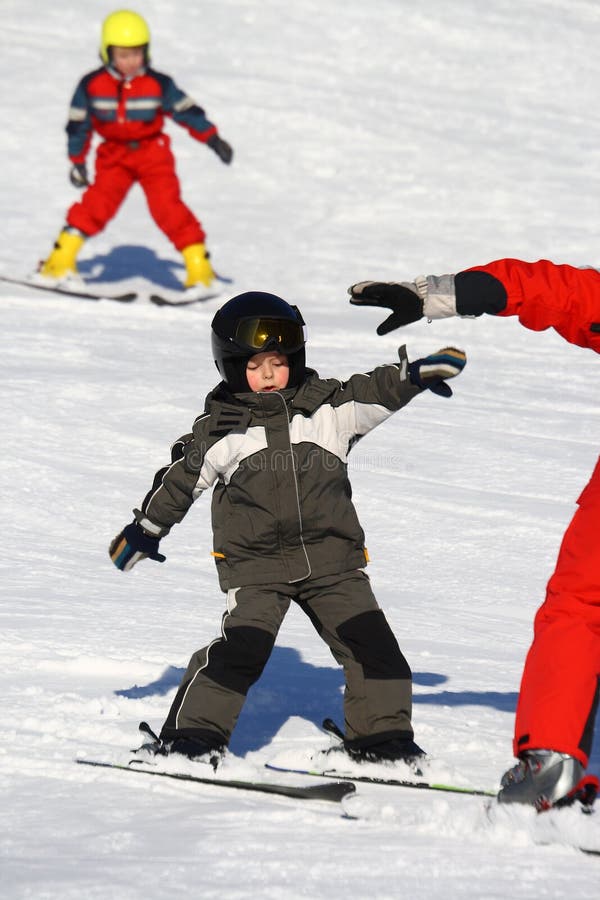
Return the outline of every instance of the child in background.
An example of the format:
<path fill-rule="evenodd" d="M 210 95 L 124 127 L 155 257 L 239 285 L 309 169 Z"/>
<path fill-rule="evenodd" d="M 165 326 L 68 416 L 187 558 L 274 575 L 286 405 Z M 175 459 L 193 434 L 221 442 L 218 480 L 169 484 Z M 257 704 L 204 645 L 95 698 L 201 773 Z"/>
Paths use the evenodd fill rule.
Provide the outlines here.
<path fill-rule="evenodd" d="M 306 613 L 344 671 L 345 751 L 357 760 L 413 761 L 424 753 L 414 741 L 411 722 L 412 678 L 410 669 L 371 590 L 363 532 L 353 505 L 346 456 L 356 442 L 427 388 L 446 396 L 452 393 L 445 380 L 459 374 L 466 362 L 464 353 L 450 348 L 410 364 L 402 347 L 399 362 L 382 365 L 367 374 L 354 374 L 345 382 L 321 378 L 305 365 L 304 323 L 300 311 L 276 295 L 254 291 L 234 297 L 218 311 L 212 322 L 212 353 L 223 380 L 209 395 L 192 431 L 173 444 L 171 464 L 159 471 L 133 522 L 117 535 L 110 547 L 111 559 L 124 572 L 146 557 L 163 562 L 158 544 L 204 491 L 212 488 L 213 551 L 221 587 L 228 597 L 219 637 L 192 657 L 157 741 L 142 748 L 153 754 L 179 753 L 191 758 L 218 755 L 227 746 L 250 686 L 259 678 L 270 655 L 281 624 L 292 600 Z"/>
<path fill-rule="evenodd" d="M 76 89 L 71 105 L 67 128 L 69 157 L 72 164 L 70 179 L 74 186 L 87 189 L 80 200 L 68 209 L 65 225 L 48 257 L 40 266 L 40 275 L 58 282 L 77 276 L 76 258 L 85 240 L 99 233 L 117 212 L 133 184 L 138 182 L 145 194 L 150 212 L 155 222 L 182 254 L 186 268 L 185 288 L 193 289 L 194 297 L 214 292 L 215 276 L 205 246 L 205 234 L 200 223 L 182 200 L 169 138 L 163 131 L 165 114 L 187 129 L 193 138 L 210 147 L 226 165 L 231 162 L 233 150 L 218 134 L 216 126 L 207 119 L 203 110 L 167 76 L 149 67 L 150 32 L 144 19 L 133 11 L 121 10 L 110 14 L 103 23 L 100 53 L 104 65 L 83 77 Z M 93 184 L 88 179 L 86 160 L 94 131 L 103 139 L 97 150 Z"/>

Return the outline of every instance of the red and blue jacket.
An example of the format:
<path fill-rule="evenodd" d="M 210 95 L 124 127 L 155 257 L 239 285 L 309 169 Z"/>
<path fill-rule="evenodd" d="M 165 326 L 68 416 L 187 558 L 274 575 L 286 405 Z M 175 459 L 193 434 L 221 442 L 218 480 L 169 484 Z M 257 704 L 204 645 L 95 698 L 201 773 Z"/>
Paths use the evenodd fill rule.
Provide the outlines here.
<path fill-rule="evenodd" d="M 69 159 L 74 163 L 83 163 L 89 150 L 93 134 L 97 132 L 105 141 L 128 144 L 156 137 L 162 132 L 165 116 L 169 116 L 176 122 L 186 128 L 194 139 L 205 143 L 218 129 L 206 118 L 204 110 L 179 88 L 171 77 L 149 68 L 127 81 L 112 69 L 102 67 L 84 76 L 79 83 L 72 99 L 67 127 Z"/>

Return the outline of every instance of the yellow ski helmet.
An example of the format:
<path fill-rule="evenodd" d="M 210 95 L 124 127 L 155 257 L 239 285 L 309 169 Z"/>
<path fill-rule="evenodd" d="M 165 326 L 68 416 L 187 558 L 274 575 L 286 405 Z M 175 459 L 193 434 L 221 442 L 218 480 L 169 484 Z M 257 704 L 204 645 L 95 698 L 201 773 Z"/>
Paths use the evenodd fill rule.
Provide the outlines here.
<path fill-rule="evenodd" d="M 100 55 L 105 65 L 110 63 L 109 49 L 111 46 L 128 47 L 149 46 L 150 40 L 150 33 L 147 23 L 139 14 L 129 10 L 118 10 L 109 15 L 103 22 L 101 37 Z M 146 58 L 148 55 L 148 49 L 146 49 Z"/>

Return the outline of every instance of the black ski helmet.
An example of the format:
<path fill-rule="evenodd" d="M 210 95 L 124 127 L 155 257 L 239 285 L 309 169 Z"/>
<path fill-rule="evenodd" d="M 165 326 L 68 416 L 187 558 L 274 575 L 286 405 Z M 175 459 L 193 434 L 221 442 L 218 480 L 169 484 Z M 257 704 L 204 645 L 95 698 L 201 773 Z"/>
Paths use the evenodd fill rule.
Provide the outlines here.
<path fill-rule="evenodd" d="M 288 387 L 297 387 L 305 376 L 305 345 L 306 335 L 303 318 L 299 310 L 276 295 L 259 291 L 243 293 L 234 297 L 218 310 L 212 321 L 212 350 L 217 369 L 233 393 L 250 391 L 246 376 L 246 364 L 250 357 L 261 352 L 272 350 L 287 355 L 290 371 Z"/>

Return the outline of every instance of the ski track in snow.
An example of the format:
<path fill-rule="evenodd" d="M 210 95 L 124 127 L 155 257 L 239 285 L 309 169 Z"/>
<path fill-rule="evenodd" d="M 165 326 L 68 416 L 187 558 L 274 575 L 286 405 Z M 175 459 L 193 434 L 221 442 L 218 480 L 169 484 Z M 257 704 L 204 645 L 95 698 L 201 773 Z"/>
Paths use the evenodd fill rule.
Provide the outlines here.
<path fill-rule="evenodd" d="M 420 322 L 380 339 L 374 329 L 384 315 L 347 306 L 346 287 L 365 278 L 401 279 L 455 270 L 503 256 L 597 265 L 600 128 L 596 118 L 600 13 L 593 0 L 506 0 L 409 3 L 403 0 L 334 3 L 228 0 L 196 6 L 148 0 L 143 9 L 153 33 L 153 60 L 203 105 L 237 153 L 229 169 L 177 127 L 169 125 L 185 198 L 203 221 L 216 268 L 235 280 L 230 290 L 267 289 L 299 303 L 309 327 L 308 360 L 321 374 L 342 377 L 397 358 L 397 345 L 406 342 L 411 359 L 449 344 L 466 348 L 469 361 L 449 400 L 424 395 L 360 443 L 350 456 L 354 496 L 368 539 L 373 586 L 415 674 L 415 735 L 441 772 L 491 790 L 510 763 L 514 708 L 533 620 L 563 534 L 600 447 L 597 358 L 549 333 L 535 334 L 508 320 Z M 183 273 L 177 254 L 149 218 L 141 193 L 135 188 L 116 218 L 81 254 L 81 270 L 91 283 L 142 294 L 131 307 L 58 298 L 0 284 L 4 519 L 0 632 L 0 782 L 4 799 L 0 836 L 3 894 L 9 900 L 157 900 L 167 892 L 222 900 L 375 897 L 382 900 L 597 898 L 599 862 L 568 847 L 569 842 L 600 846 L 600 824 L 571 810 L 539 818 L 530 809 L 486 809 L 486 800 L 364 785 L 341 808 L 124 775 L 73 764 L 76 758 L 128 759 L 143 718 L 158 729 L 191 653 L 217 634 L 223 606 L 210 556 L 209 498 L 204 497 L 164 543 L 167 564 L 145 563 L 126 576 L 111 567 L 106 546 L 144 496 L 172 441 L 189 429 L 217 375 L 210 355 L 209 328 L 218 300 L 184 310 L 157 309 L 144 300 L 152 289 L 171 290 Z M 100 22 L 110 8 L 97 0 L 53 6 L 5 0 L 0 11 L 3 153 L 0 272 L 26 274 L 47 253 L 76 192 L 68 185 L 63 126 L 75 81 L 95 66 Z M 233 739 L 229 773 L 269 778 L 262 763 L 281 755 L 294 760 L 329 742 L 318 726 L 324 716 L 342 719 L 342 676 L 308 621 L 292 608 L 263 677 L 251 691 Z M 600 771 L 598 739 L 590 769 Z"/>

